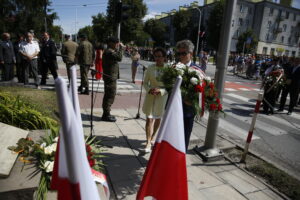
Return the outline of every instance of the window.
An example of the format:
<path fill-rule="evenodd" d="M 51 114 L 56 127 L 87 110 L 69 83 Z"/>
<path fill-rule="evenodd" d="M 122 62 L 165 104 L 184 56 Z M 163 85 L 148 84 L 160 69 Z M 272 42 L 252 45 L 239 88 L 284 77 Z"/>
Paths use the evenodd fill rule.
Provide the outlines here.
<path fill-rule="evenodd" d="M 269 38 L 269 33 L 267 33 L 266 35 L 266 39 L 268 42 Z"/>
<path fill-rule="evenodd" d="M 239 18 L 239 25 L 242 26 L 243 26 L 243 19 L 241 18 Z"/>
<path fill-rule="evenodd" d="M 276 40 L 277 39 L 277 35 L 275 34 L 273 34 L 273 40 Z"/>
<path fill-rule="evenodd" d="M 289 50 L 285 50 L 285 56 L 287 56 L 288 58 L 289 54 Z"/>
<path fill-rule="evenodd" d="M 273 16 L 274 9 L 272 8 L 270 8 L 269 16 Z"/>
<path fill-rule="evenodd" d="M 296 16 L 297 16 L 295 12 L 294 14 L 293 21 L 296 21 Z"/>
<path fill-rule="evenodd" d="M 294 26 L 291 26 L 291 32 L 295 31 L 294 30 Z"/>
<path fill-rule="evenodd" d="M 282 14 L 282 10 L 279 9 L 278 11 L 278 15 L 280 18 Z"/>
<path fill-rule="evenodd" d="M 249 26 L 249 19 L 247 19 L 246 22 L 246 26 Z"/>
<path fill-rule="evenodd" d="M 234 24 L 235 20 L 232 20 L 232 27 L 234 27 Z"/>
<path fill-rule="evenodd" d="M 268 47 L 263 47 L 263 49 L 262 54 L 266 55 L 267 53 Z"/>
<path fill-rule="evenodd" d="M 291 44 L 291 37 L 288 38 L 288 43 Z"/>
<path fill-rule="evenodd" d="M 242 3 L 240 6 L 240 12 L 243 13 L 244 7 Z"/>
<path fill-rule="evenodd" d="M 240 35 L 240 31 L 238 29 L 236 33 L 237 37 L 241 36 Z"/>
<path fill-rule="evenodd" d="M 292 57 L 295 57 L 296 53 L 296 51 L 292 51 Z"/>
<path fill-rule="evenodd" d="M 275 51 L 275 48 L 271 48 L 270 55 L 274 55 Z"/>
<path fill-rule="evenodd" d="M 289 19 L 289 12 L 286 12 L 286 19 Z"/>
<path fill-rule="evenodd" d="M 272 22 L 270 21 L 268 21 L 268 25 L 267 28 L 270 29 L 271 28 Z"/>
<path fill-rule="evenodd" d="M 281 42 L 284 43 L 284 36 L 281 37 Z"/>
<path fill-rule="evenodd" d="M 248 8 L 248 13 L 251 14 L 252 14 L 252 8 Z"/>
<path fill-rule="evenodd" d="M 283 26 L 283 32 L 286 32 L 287 26 L 285 23 Z"/>

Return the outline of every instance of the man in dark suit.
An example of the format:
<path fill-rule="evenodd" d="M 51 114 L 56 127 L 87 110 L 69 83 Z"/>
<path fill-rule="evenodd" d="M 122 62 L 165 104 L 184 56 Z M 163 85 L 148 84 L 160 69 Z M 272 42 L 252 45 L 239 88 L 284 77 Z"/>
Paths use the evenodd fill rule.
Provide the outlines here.
<path fill-rule="evenodd" d="M 193 43 L 189 40 L 184 40 L 177 42 L 176 47 L 177 51 L 176 54 L 178 61 L 190 67 L 194 67 L 201 69 L 199 66 L 192 62 L 194 47 Z M 193 127 L 194 120 L 196 113 L 189 99 L 183 99 L 183 107 L 184 127 L 185 139 L 186 149 L 188 149 L 189 143 L 190 138 Z"/>
<path fill-rule="evenodd" d="M 3 41 L 0 44 L 0 64 L 1 64 L 3 69 L 2 74 L 2 80 L 7 81 L 12 80 L 14 76 L 14 69 L 15 57 L 13 45 L 11 41 L 10 40 L 10 34 L 8 33 L 3 33 L 2 38 Z"/>
<path fill-rule="evenodd" d="M 294 66 L 292 70 L 291 76 L 290 91 L 290 102 L 288 112 L 287 114 L 290 115 L 292 114 L 293 110 L 297 103 L 298 98 L 300 90 L 300 58 L 295 58 L 294 65 Z"/>
<path fill-rule="evenodd" d="M 40 59 L 42 64 L 41 73 L 42 74 L 41 85 L 45 85 L 46 83 L 47 76 L 48 72 L 48 68 L 49 69 L 54 79 L 56 79 L 58 75 L 57 74 L 57 62 L 56 57 L 57 49 L 53 40 L 51 40 L 49 35 L 46 31 L 43 35 L 43 40 L 41 46 Z"/>

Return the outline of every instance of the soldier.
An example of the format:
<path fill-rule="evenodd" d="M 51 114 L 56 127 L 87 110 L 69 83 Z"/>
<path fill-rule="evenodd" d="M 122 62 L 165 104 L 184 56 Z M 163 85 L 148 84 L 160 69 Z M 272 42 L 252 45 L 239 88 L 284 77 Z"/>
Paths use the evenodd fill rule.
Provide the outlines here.
<path fill-rule="evenodd" d="M 119 66 L 118 61 L 119 63 L 122 59 L 122 52 L 120 48 L 120 44 L 118 39 L 113 37 L 110 37 L 107 42 L 108 48 L 104 51 L 103 56 L 103 69 L 104 75 L 103 73 L 104 87 L 104 94 L 102 106 L 103 110 L 102 121 L 115 122 L 116 118 L 110 114 L 111 109 L 111 105 L 113 104 L 115 98 L 116 92 L 117 80 L 119 73 Z"/>
<path fill-rule="evenodd" d="M 77 61 L 80 66 L 81 84 L 78 89 L 79 93 L 80 91 L 82 95 L 83 94 L 89 95 L 89 91 L 88 74 L 90 67 L 93 66 L 95 56 L 95 52 L 93 47 L 92 45 L 87 39 L 86 35 L 80 35 L 80 41 L 81 39 L 78 49 L 77 47 L 76 57 Z"/>
<path fill-rule="evenodd" d="M 57 49 L 53 40 L 51 40 L 49 35 L 46 31 L 43 35 L 43 41 L 41 45 L 40 59 L 41 61 L 42 66 L 41 71 L 42 74 L 41 85 L 46 85 L 46 81 L 48 73 L 48 69 L 49 69 L 54 79 L 56 79 L 58 75 L 57 72 L 57 61 L 56 57 Z"/>
<path fill-rule="evenodd" d="M 70 67 L 72 67 L 75 63 L 75 57 L 76 51 L 78 47 L 78 44 L 74 42 L 70 39 L 70 35 L 65 34 L 65 40 L 66 40 L 63 44 L 61 52 L 63 61 L 66 65 L 68 78 L 70 82 Z"/>

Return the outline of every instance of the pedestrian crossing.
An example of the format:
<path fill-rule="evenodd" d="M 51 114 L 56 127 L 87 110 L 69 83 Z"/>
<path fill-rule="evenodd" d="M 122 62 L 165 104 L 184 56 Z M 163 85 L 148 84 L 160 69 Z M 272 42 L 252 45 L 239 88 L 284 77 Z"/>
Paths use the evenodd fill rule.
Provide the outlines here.
<path fill-rule="evenodd" d="M 225 117 L 220 117 L 219 122 L 219 128 L 229 136 L 244 141 L 246 140 L 254 112 L 255 105 L 256 103 L 256 99 L 252 99 L 235 93 L 224 93 L 223 100 L 223 109 L 225 113 Z M 280 136 L 290 134 L 296 134 L 300 135 L 300 114 L 294 112 L 292 116 L 287 116 L 285 111 L 285 113 L 276 113 L 273 115 L 265 115 L 260 113 L 258 114 L 255 126 L 254 134 L 252 139 L 256 140 L 272 136 Z M 207 112 L 201 120 L 203 123 L 207 123 L 209 115 Z"/>
<path fill-rule="evenodd" d="M 119 79 L 118 81 L 117 79 L 117 93 L 139 93 L 140 91 L 140 89 L 138 85 L 135 85 L 131 83 L 126 80 Z M 92 79 L 89 79 L 89 90 L 91 91 L 93 87 L 93 91 L 95 92 L 104 93 L 104 81 L 102 80 L 96 80 L 92 81 Z M 54 84 L 49 84 L 47 85 L 43 85 L 42 84 L 41 89 L 50 90 L 54 90 Z M 67 84 L 69 83 L 67 76 L 60 76 L 66 80 Z M 79 87 L 80 84 L 80 78 L 77 78 L 77 83 Z"/>

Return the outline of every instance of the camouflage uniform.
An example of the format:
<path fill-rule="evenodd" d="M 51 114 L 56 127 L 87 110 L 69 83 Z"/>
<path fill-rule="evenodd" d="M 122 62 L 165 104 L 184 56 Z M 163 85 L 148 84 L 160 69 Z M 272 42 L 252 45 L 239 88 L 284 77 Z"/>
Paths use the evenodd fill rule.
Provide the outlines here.
<path fill-rule="evenodd" d="M 80 64 L 81 83 L 80 88 L 85 88 L 86 91 L 88 91 L 89 84 L 88 81 L 88 73 L 90 68 L 93 64 L 94 58 L 95 58 L 95 54 L 94 49 L 92 45 L 89 41 L 85 40 L 83 41 L 81 41 L 78 48 L 77 49 L 76 56 L 79 66 Z"/>
<path fill-rule="evenodd" d="M 122 51 L 120 50 L 115 50 L 111 48 L 109 48 L 104 51 L 103 56 L 103 70 L 104 90 L 104 94 L 102 106 L 103 110 L 103 116 L 108 116 L 110 115 L 111 107 L 114 101 L 116 93 L 117 81 L 119 74 L 119 66 L 118 61 L 119 63 L 122 59 Z"/>

